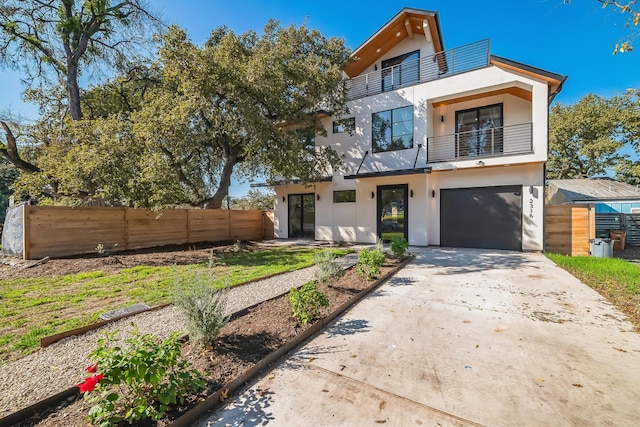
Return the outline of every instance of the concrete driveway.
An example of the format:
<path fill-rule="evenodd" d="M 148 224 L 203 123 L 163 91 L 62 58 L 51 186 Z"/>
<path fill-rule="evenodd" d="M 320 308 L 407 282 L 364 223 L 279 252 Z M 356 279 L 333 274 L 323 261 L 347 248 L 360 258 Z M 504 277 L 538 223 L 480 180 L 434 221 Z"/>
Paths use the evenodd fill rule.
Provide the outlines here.
<path fill-rule="evenodd" d="M 592 425 L 631 426 L 640 424 L 640 336 L 606 300 L 540 254 L 464 249 L 412 249 L 418 258 L 319 335 L 250 386 L 223 409 L 200 421 L 198 425 L 355 426 L 377 425 L 398 426 L 449 426 Z"/>

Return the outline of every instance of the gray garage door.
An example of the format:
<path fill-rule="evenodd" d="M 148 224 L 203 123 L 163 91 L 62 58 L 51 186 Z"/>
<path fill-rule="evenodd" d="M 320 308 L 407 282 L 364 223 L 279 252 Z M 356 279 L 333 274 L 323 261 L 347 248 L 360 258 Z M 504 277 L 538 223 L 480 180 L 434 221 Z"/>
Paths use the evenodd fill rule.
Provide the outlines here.
<path fill-rule="evenodd" d="M 522 186 L 502 186 L 500 187 L 486 187 L 440 190 L 441 246 L 517 250 L 522 250 Z"/>

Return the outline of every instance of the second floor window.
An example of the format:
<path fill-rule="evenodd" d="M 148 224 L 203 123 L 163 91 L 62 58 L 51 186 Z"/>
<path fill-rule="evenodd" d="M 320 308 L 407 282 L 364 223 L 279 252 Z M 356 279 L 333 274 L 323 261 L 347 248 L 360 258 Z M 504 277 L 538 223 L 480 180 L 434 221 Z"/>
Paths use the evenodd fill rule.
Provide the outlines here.
<path fill-rule="evenodd" d="M 381 152 L 405 149 L 409 149 L 413 147 L 413 105 L 396 109 L 384 111 L 372 114 L 372 149 L 374 153 Z"/>
<path fill-rule="evenodd" d="M 386 91 L 393 90 L 399 87 L 419 82 L 420 69 L 419 64 L 420 50 L 409 53 L 382 61 L 382 92 Z"/>
<path fill-rule="evenodd" d="M 456 112 L 456 129 L 458 157 L 470 157 L 499 154 L 503 152 L 503 104 L 496 104 L 494 105 L 484 106 Z"/>

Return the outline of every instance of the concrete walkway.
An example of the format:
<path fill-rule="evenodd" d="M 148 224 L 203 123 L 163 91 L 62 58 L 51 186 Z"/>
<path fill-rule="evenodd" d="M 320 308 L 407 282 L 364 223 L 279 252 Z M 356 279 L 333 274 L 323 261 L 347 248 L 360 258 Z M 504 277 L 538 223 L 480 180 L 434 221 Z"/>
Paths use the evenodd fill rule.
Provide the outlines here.
<path fill-rule="evenodd" d="M 249 387 L 223 409 L 202 420 L 196 425 L 358 426 L 362 425 L 411 426 L 529 425 L 538 426 L 616 425 L 627 426 L 640 424 L 640 336 L 606 300 L 540 254 L 463 249 L 414 249 L 417 259 L 320 334 Z"/>

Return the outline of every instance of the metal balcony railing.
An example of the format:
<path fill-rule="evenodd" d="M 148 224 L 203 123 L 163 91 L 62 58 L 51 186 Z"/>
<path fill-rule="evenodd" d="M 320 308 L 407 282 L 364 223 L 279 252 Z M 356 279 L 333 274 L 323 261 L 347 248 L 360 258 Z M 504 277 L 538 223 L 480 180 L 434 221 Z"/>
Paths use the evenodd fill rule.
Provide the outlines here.
<path fill-rule="evenodd" d="M 525 123 L 516 125 L 496 127 L 482 130 L 476 130 L 440 136 L 429 137 L 427 141 L 427 163 L 464 160 L 471 160 L 475 158 L 480 158 L 529 154 L 533 152 L 532 123 Z"/>
<path fill-rule="evenodd" d="M 490 59 L 489 38 L 473 43 L 437 53 L 414 61 L 410 61 L 355 77 L 346 81 L 349 100 L 356 99 L 392 90 L 459 74 L 488 66 Z"/>

